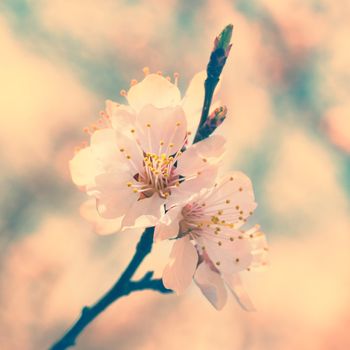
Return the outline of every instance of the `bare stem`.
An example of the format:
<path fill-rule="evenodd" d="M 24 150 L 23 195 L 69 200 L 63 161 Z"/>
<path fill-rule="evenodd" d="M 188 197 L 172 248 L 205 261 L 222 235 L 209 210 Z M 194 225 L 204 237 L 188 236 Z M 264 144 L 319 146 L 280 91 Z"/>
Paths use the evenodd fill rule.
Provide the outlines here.
<path fill-rule="evenodd" d="M 153 272 L 147 272 L 142 279 L 135 281 L 130 280 L 139 266 L 146 256 L 150 253 L 152 248 L 154 228 L 151 228 L 147 228 L 142 235 L 140 240 L 137 245 L 135 253 L 129 264 L 121 276 L 111 289 L 100 299 L 92 306 L 83 308 L 80 317 L 75 323 L 64 335 L 64 336 L 53 345 L 49 350 L 64 350 L 71 346 L 74 346 L 77 338 L 84 329 L 87 326 L 103 311 L 116 300 L 135 291 L 146 290 L 154 290 L 163 293 L 171 293 L 172 291 L 165 288 L 161 279 L 152 279 L 153 275 Z"/>

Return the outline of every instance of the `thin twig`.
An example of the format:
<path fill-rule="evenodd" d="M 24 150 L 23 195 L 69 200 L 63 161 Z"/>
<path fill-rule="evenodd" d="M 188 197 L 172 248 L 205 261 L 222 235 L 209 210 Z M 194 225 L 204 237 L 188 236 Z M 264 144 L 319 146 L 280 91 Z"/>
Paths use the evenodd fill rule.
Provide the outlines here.
<path fill-rule="evenodd" d="M 50 348 L 52 350 L 63 350 L 75 345 L 76 340 L 79 335 L 84 329 L 90 323 L 103 311 L 116 300 L 133 292 L 147 289 L 157 291 L 161 293 L 171 293 L 172 291 L 165 288 L 161 279 L 152 279 L 153 275 L 153 272 L 147 272 L 143 278 L 137 281 L 131 281 L 131 279 L 144 258 L 150 253 L 152 248 L 154 228 L 147 228 L 142 235 L 140 240 L 137 245 L 135 253 L 129 264 L 119 279 L 111 289 L 98 301 L 90 307 L 84 307 L 80 317 L 76 322 L 65 334 L 65 335 Z"/>

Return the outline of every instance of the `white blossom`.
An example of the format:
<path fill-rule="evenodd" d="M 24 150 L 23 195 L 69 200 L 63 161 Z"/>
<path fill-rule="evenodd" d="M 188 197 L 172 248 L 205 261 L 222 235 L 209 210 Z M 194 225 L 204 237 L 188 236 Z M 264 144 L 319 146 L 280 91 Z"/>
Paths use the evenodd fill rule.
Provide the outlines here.
<path fill-rule="evenodd" d="M 218 310 L 226 304 L 226 283 L 244 309 L 252 310 L 253 306 L 240 281 L 240 272 L 265 265 L 267 248 L 264 235 L 257 225 L 247 230 L 242 230 L 243 226 L 256 207 L 251 182 L 247 176 L 239 172 L 233 172 L 225 177 L 211 188 L 202 190 L 182 203 L 178 203 L 168 210 L 158 223 L 155 230 L 155 240 L 175 239 L 170 260 L 163 273 L 163 282 L 166 287 L 180 294 L 186 289 L 193 279 L 207 298 Z"/>
<path fill-rule="evenodd" d="M 196 119 L 198 124 L 201 105 L 204 100 L 199 101 L 196 91 L 203 95 L 203 74 L 199 73 L 193 80 L 183 101 L 178 86 L 159 74 L 149 74 L 139 83 L 134 83 L 128 92 L 122 92 L 129 103 L 120 105 L 111 101 L 106 101 L 106 111 L 102 113 L 100 123 L 88 130 L 91 135 L 90 146 L 80 149 L 70 163 L 73 182 L 97 200 L 97 210 L 104 219 L 116 220 L 121 227 L 142 227 L 153 226 L 163 213 L 165 204 L 170 207 L 213 183 L 217 170 L 217 164 L 224 150 L 224 138 L 214 135 L 194 145 L 190 144 L 189 137 L 194 131 L 188 129 L 188 120 Z"/>

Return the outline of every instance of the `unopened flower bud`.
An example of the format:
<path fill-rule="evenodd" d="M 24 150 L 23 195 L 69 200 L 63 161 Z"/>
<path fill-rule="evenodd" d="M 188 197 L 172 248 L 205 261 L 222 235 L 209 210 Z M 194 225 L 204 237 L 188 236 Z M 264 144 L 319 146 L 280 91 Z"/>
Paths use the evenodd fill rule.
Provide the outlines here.
<path fill-rule="evenodd" d="M 220 126 L 225 119 L 226 117 L 227 111 L 227 107 L 225 106 L 221 106 L 217 108 L 208 116 L 206 123 L 205 121 L 205 126 L 212 130 L 211 133 L 218 127 Z"/>
<path fill-rule="evenodd" d="M 208 137 L 222 124 L 226 117 L 227 113 L 227 107 L 225 106 L 221 106 L 217 108 L 207 117 L 207 118 L 205 122 L 199 130 L 198 133 L 198 140 L 200 140 L 204 139 Z"/>
<path fill-rule="evenodd" d="M 215 39 L 214 43 L 214 47 L 210 57 L 210 60 L 207 69 L 208 77 L 209 77 L 215 80 L 219 80 L 219 77 L 225 64 L 230 51 L 232 45 L 231 41 L 233 29 L 233 25 L 229 23 L 224 29 Z"/>
<path fill-rule="evenodd" d="M 218 49 L 223 49 L 225 52 L 231 48 L 232 44 L 230 43 L 231 41 L 233 29 L 233 25 L 232 24 L 228 24 L 224 29 L 219 35 L 219 36 L 215 38 L 214 45 L 214 51 Z"/>

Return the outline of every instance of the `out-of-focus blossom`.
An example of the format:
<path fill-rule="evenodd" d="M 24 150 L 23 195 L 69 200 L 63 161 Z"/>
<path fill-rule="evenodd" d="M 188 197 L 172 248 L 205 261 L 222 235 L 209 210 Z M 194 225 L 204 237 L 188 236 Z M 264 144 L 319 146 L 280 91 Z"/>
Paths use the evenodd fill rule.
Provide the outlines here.
<path fill-rule="evenodd" d="M 345 104 L 333 108 L 328 111 L 325 117 L 323 125 L 324 125 L 326 133 L 327 133 L 332 143 L 344 151 L 350 154 L 350 127 L 349 108 L 349 104 Z"/>
<path fill-rule="evenodd" d="M 251 182 L 247 176 L 239 172 L 233 172 L 219 181 L 210 189 L 204 189 L 186 201 L 171 208 L 161 219 L 155 228 L 155 240 L 176 239 L 171 254 L 172 259 L 165 268 L 163 274 L 164 285 L 180 294 L 187 288 L 193 278 L 203 293 L 216 309 L 221 309 L 225 304 L 227 299 L 225 284 L 229 287 L 243 308 L 251 311 L 253 307 L 240 282 L 239 272 L 261 266 L 266 264 L 266 254 L 267 248 L 264 234 L 260 231 L 258 225 L 245 231 L 241 229 L 256 207 Z"/>
<path fill-rule="evenodd" d="M 153 226 L 162 213 L 165 204 L 169 206 L 184 200 L 201 189 L 212 185 L 216 176 L 217 168 L 216 164 L 224 150 L 224 139 L 216 134 L 194 145 L 188 145 L 188 136 L 191 132 L 187 126 L 187 111 L 195 111 L 199 102 L 195 93 L 197 84 L 203 80 L 196 77 L 190 85 L 188 94 L 182 101 L 177 84 L 158 74 L 148 74 L 139 84 L 134 81 L 128 92 L 123 91 L 122 95 L 126 97 L 128 105 L 106 101 L 106 111 L 102 113 L 98 124 L 87 130 L 91 135 L 90 146 L 80 149 L 70 163 L 73 182 L 97 199 L 97 210 L 102 217 L 115 220 L 122 217 L 121 227 L 142 227 Z"/>

